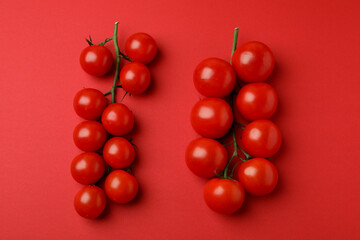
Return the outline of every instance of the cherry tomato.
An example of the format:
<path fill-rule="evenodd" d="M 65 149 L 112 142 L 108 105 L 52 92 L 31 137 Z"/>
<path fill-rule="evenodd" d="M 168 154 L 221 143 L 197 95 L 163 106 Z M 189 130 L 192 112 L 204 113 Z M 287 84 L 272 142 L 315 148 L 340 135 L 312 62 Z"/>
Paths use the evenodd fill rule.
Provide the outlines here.
<path fill-rule="evenodd" d="M 232 59 L 232 64 L 238 76 L 242 81 L 247 82 L 258 82 L 265 81 L 269 77 L 272 72 L 274 68 L 275 62 L 273 54 L 269 47 L 264 44 L 260 42 L 255 41 L 251 41 L 244 44 L 237 48 L 234 53 Z"/>
<path fill-rule="evenodd" d="M 242 205 L 244 201 L 245 197 L 244 189 L 239 182 L 234 180 L 226 179 L 212 178 L 214 179 L 209 180 L 205 186 L 204 193 L 204 199 L 209 208 L 216 212 L 224 214 L 232 214 L 238 210 Z"/>
<path fill-rule="evenodd" d="M 233 116 L 232 111 L 229 105 L 225 100 L 218 98 L 206 98 L 208 99 L 203 99 L 197 102 L 194 106 L 191 113 L 191 123 L 194 130 L 203 137 L 214 138 L 214 139 L 219 138 L 223 136 L 228 132 L 231 127 L 233 120 Z"/>
<path fill-rule="evenodd" d="M 258 196 L 262 196 L 268 194 L 273 191 L 277 184 L 278 178 L 278 173 L 276 167 L 269 161 L 263 158 L 254 158 L 247 161 L 240 166 L 238 170 L 235 174 L 237 178 L 243 186 L 247 192 L 253 195 Z"/>
<path fill-rule="evenodd" d="M 199 138 L 190 142 L 186 150 L 185 159 L 188 167 L 196 176 L 207 178 L 215 176 L 215 170 L 217 174 L 218 173 L 222 172 L 226 165 L 228 160 L 226 148 L 218 142 L 212 139 L 206 138 Z"/>
<path fill-rule="evenodd" d="M 243 132 L 242 137 L 243 146 L 245 151 L 249 154 L 254 157 L 259 157 L 268 158 L 274 155 L 279 149 L 281 145 L 282 139 L 280 131 L 276 125 L 272 122 L 268 120 L 255 120 L 246 126 Z"/>
<path fill-rule="evenodd" d="M 73 137 L 75 145 L 81 150 L 90 152 L 92 151 L 96 151 L 102 148 L 106 141 L 108 136 L 103 126 L 99 122 L 93 121 L 86 121 L 79 123 L 75 128 L 73 133 Z"/>
<path fill-rule="evenodd" d="M 81 184 L 87 185 L 96 183 L 104 175 L 105 171 L 105 164 L 103 159 L 98 154 L 91 152 L 85 152 L 87 153 L 82 153 L 74 158 L 71 164 L 71 173 L 74 179 Z"/>
<path fill-rule="evenodd" d="M 157 45 L 154 39 L 149 35 L 145 33 L 135 33 L 128 38 L 125 43 L 125 51 L 126 53 L 133 61 L 138 62 L 145 64 L 151 62 L 154 58 L 156 56 L 157 50 Z"/>
<path fill-rule="evenodd" d="M 101 120 L 104 127 L 109 133 L 113 135 L 118 136 L 124 135 L 128 133 L 133 129 L 134 123 L 134 116 L 132 112 L 130 111 L 128 107 L 123 104 L 119 103 L 114 103 L 107 106 L 103 112 Z"/>
<path fill-rule="evenodd" d="M 120 81 L 122 86 L 125 91 L 130 93 L 133 94 L 140 94 L 147 90 L 149 86 L 151 78 L 151 75 L 149 70 L 144 64 L 137 62 L 133 62 L 128 64 L 123 67 L 120 73 Z"/>
<path fill-rule="evenodd" d="M 127 203 L 134 199 L 137 194 L 138 190 L 138 183 L 135 177 L 125 171 L 121 170 L 115 170 L 108 175 L 105 181 L 105 191 L 107 196 L 114 202 L 124 204 L 122 203 Z"/>
<path fill-rule="evenodd" d="M 214 97 L 223 98 L 230 94 L 234 87 L 236 83 L 236 76 L 235 72 L 232 67 L 229 63 L 221 59 L 217 58 L 209 58 L 202 61 L 196 68 L 194 72 L 193 79 L 195 87 L 199 92 L 201 94 L 207 97 Z"/>
<path fill-rule="evenodd" d="M 120 169 L 128 167 L 134 160 L 135 156 L 135 152 L 134 148 L 130 142 L 124 138 L 120 137 L 114 137 L 109 140 L 106 143 L 103 149 L 103 155 L 104 159 L 112 168 L 116 169 Z"/>
<path fill-rule="evenodd" d="M 241 115 L 246 119 L 250 121 L 261 119 L 268 119 L 273 115 L 276 110 L 278 102 L 278 98 L 275 91 L 269 84 L 260 82 L 262 83 L 254 83 L 248 84 L 241 88 L 237 96 L 236 101 L 236 105 Z"/>
<path fill-rule="evenodd" d="M 104 94 L 99 91 L 100 90 L 90 88 L 86 88 L 81 90 L 75 95 L 75 97 L 73 103 L 74 108 L 76 113 L 81 117 L 87 120 L 96 120 L 100 119 L 101 116 L 103 111 L 107 105 L 107 100 L 104 95 Z"/>
<path fill-rule="evenodd" d="M 103 190 L 100 188 L 96 186 L 84 186 L 76 195 L 74 201 L 74 205 L 75 209 L 79 215 L 85 218 L 93 219 L 98 217 L 104 210 L 106 205 L 106 197 Z"/>
<path fill-rule="evenodd" d="M 84 49 L 81 53 L 80 58 L 80 64 L 84 71 L 91 75 L 96 76 L 100 76 L 104 75 L 109 72 L 112 66 L 113 62 L 113 58 L 111 53 L 110 50 L 105 47 L 101 45 L 92 45 L 94 46 L 89 46 Z"/>

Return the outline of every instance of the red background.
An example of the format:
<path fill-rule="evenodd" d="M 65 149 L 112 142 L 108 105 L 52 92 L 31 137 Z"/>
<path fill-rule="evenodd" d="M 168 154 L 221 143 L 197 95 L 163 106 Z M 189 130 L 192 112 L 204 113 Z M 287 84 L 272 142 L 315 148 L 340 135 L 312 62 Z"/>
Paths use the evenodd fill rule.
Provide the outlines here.
<path fill-rule="evenodd" d="M 0 1 L 0 151 L 1 155 L 0 176 L 0 239 L 11 239 L 233 239 L 360 239 L 360 207 L 359 179 L 360 164 L 359 112 L 360 1 L 278 1 L 208 1 L 136 1 L 132 0 L 116 1 L 13 1 Z M 223 216 L 210 211 L 203 201 L 202 193 L 205 181 L 192 175 L 184 164 L 184 148 L 196 136 L 189 123 L 189 111 L 199 96 L 192 83 L 192 72 L 198 62 L 207 57 L 230 58 L 233 30 L 236 25 L 240 27 L 239 43 L 254 40 L 263 41 L 271 47 L 276 57 L 276 69 L 269 81 L 279 93 L 280 107 L 273 119 L 283 132 L 284 145 L 274 160 L 280 174 L 280 182 L 275 192 L 267 197 L 259 198 L 248 196 L 242 210 L 233 216 Z M 80 152 L 72 142 L 72 130 L 80 120 L 73 111 L 72 102 L 74 94 L 83 87 L 93 87 L 105 92 L 111 87 L 112 75 L 102 79 L 91 78 L 81 70 L 78 60 L 80 52 L 86 45 L 84 38 L 90 34 L 97 43 L 112 35 L 114 21 L 119 21 L 119 42 L 122 49 L 127 36 L 138 31 L 148 32 L 157 40 L 160 51 L 156 61 L 150 66 L 153 78 L 151 90 L 146 95 L 127 98 L 123 101 L 134 111 L 137 127 L 132 135 L 139 148 L 135 173 L 141 185 L 141 193 L 134 203 L 120 206 L 111 204 L 102 218 L 94 221 L 80 218 L 73 209 L 73 197 L 80 187 L 71 177 L 69 168 L 72 158 Z"/>

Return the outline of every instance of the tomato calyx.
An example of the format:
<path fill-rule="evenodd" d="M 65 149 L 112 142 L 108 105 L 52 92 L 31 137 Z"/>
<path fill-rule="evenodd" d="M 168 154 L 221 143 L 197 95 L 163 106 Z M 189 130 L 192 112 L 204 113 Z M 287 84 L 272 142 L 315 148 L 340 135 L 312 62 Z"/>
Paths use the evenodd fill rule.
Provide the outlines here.
<path fill-rule="evenodd" d="M 85 38 L 86 42 L 90 45 L 88 46 L 93 46 L 94 45 L 92 41 L 91 35 L 89 35 L 89 39 Z"/>

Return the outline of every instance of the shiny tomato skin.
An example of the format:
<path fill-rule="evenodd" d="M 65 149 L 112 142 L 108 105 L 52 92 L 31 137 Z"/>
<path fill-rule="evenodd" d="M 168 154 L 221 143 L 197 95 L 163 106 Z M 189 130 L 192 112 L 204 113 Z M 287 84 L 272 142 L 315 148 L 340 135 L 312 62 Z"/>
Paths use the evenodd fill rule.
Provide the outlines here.
<path fill-rule="evenodd" d="M 215 170 L 217 174 L 218 173 L 222 172 L 226 165 L 228 160 L 227 153 L 225 147 L 215 140 L 207 138 L 197 138 L 189 143 L 187 147 L 185 157 L 186 163 L 189 169 L 196 175 L 200 177 L 209 178 L 215 176 Z"/>
<path fill-rule="evenodd" d="M 92 45 L 94 46 L 89 46 L 84 49 L 81 53 L 80 58 L 80 64 L 84 71 L 91 75 L 98 77 L 104 75 L 109 72 L 113 64 L 113 57 L 109 49 L 108 50 L 105 46 L 99 45 Z"/>
<path fill-rule="evenodd" d="M 242 81 L 251 83 L 252 82 L 260 82 L 264 81 L 269 77 L 272 72 L 274 68 L 275 64 L 274 56 L 270 48 L 263 43 L 256 41 L 252 41 L 244 44 L 238 47 L 235 51 L 232 58 L 232 64 L 238 76 Z"/>
<path fill-rule="evenodd" d="M 103 125 L 107 132 L 113 135 L 118 136 L 126 135 L 128 133 L 133 129 L 134 123 L 134 116 L 127 106 L 121 103 L 113 103 L 106 107 L 104 111 L 103 112 L 101 119 Z"/>
<path fill-rule="evenodd" d="M 76 195 L 74 201 L 74 206 L 77 213 L 81 216 L 85 218 L 92 219 L 96 218 L 104 211 L 106 204 L 106 197 L 103 190 L 100 188 L 96 186 L 84 186 Z"/>
<path fill-rule="evenodd" d="M 193 75 L 193 80 L 195 87 L 199 93 L 206 97 L 214 97 L 223 98 L 230 94 L 234 88 L 236 81 L 236 74 L 232 67 L 229 63 L 224 60 L 217 58 L 207 58 L 199 63 L 196 68 Z"/>
<path fill-rule="evenodd" d="M 78 116 L 87 120 L 96 120 L 100 119 L 101 116 L 103 111 L 107 105 L 107 100 L 103 93 L 96 89 L 89 88 L 85 88 L 81 90 L 75 95 L 75 97 L 73 103 L 74 109 Z"/>
<path fill-rule="evenodd" d="M 150 84 L 151 79 L 151 75 L 149 70 L 144 64 L 137 62 L 131 62 L 133 63 L 126 64 L 122 69 L 120 73 L 120 81 L 123 89 L 127 92 L 133 94 L 140 94 L 146 91 Z"/>
<path fill-rule="evenodd" d="M 129 165 L 133 163 L 135 156 L 135 151 L 133 146 L 129 141 L 124 138 L 120 137 L 113 137 L 106 142 L 104 147 L 103 150 L 103 155 L 104 159 L 112 168 L 116 169 L 120 169 L 128 167 Z"/>
<path fill-rule="evenodd" d="M 122 204 L 127 203 L 134 199 L 137 194 L 138 190 L 138 183 L 135 177 L 125 171 L 121 170 L 115 170 L 108 175 L 105 181 L 105 191 L 107 196 L 114 202 Z"/>
<path fill-rule="evenodd" d="M 253 195 L 258 196 L 263 196 L 268 194 L 272 192 L 275 188 L 277 184 L 278 180 L 278 172 L 275 166 L 269 161 L 263 158 L 253 158 L 241 164 L 237 172 L 235 172 L 235 176 L 240 182 L 247 192 Z"/>
<path fill-rule="evenodd" d="M 89 152 L 96 151 L 102 148 L 106 141 L 108 136 L 107 133 L 104 128 L 103 125 L 98 122 L 94 121 L 83 121 L 76 126 L 73 133 L 73 137 L 75 145 L 80 149 L 84 151 Z"/>
<path fill-rule="evenodd" d="M 145 64 L 146 64 L 150 62 L 155 58 L 157 51 L 157 45 L 155 41 L 149 34 L 143 33 L 139 32 L 141 33 L 136 33 L 132 35 L 126 40 L 125 45 L 125 51 L 126 53 L 133 61 L 138 62 Z"/>
<path fill-rule="evenodd" d="M 241 207 L 243 203 L 245 198 L 245 194 L 244 190 L 242 186 L 239 182 L 235 180 L 225 179 L 213 178 L 206 183 L 204 190 L 204 199 L 209 208 L 216 212 L 223 214 L 227 214 L 229 215 L 235 213 Z"/>
<path fill-rule="evenodd" d="M 72 162 L 71 165 L 71 173 L 73 177 L 78 183 L 86 185 L 94 184 L 94 183 L 98 182 L 105 172 L 105 165 L 104 161 L 101 156 L 95 153 L 91 152 L 85 152 L 87 153 L 82 153 L 75 157 Z"/>
<path fill-rule="evenodd" d="M 191 114 L 191 123 L 194 130 L 199 134 L 204 137 L 216 139 L 224 136 L 230 129 L 232 125 L 233 121 L 233 115 L 232 110 L 229 105 L 225 100 L 218 98 L 208 98 L 200 100 L 196 103 L 192 109 Z"/>
<path fill-rule="evenodd" d="M 255 120 L 246 126 L 243 132 L 242 137 L 242 141 L 245 152 L 249 153 L 253 157 L 258 157 L 267 158 L 271 157 L 279 151 L 282 142 L 282 138 L 281 133 L 278 127 L 274 123 L 269 120 Z"/>
<path fill-rule="evenodd" d="M 242 87 L 238 94 L 236 98 L 236 106 L 240 113 L 246 120 L 251 121 L 262 119 L 268 119 L 275 113 L 277 106 L 278 102 L 278 98 L 276 93 L 274 89 L 267 83 L 260 82 L 258 83 L 254 83 L 248 84 Z"/>

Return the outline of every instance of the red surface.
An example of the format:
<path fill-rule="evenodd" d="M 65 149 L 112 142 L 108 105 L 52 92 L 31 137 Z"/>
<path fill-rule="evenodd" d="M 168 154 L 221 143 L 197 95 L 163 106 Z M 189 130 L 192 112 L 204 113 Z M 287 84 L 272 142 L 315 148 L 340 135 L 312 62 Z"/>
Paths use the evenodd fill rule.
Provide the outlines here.
<path fill-rule="evenodd" d="M 0 151 L 1 155 L 0 178 L 0 239 L 6 239 L 263 239 L 360 239 L 360 204 L 359 117 L 360 57 L 359 1 L 205 1 L 87 1 L 0 1 L 0 110 Z M 273 49 L 277 66 L 270 80 L 279 95 L 279 109 L 272 119 L 280 126 L 285 143 L 273 162 L 279 169 L 279 184 L 275 192 L 269 196 L 260 198 L 247 196 L 245 204 L 240 212 L 232 216 L 221 216 L 208 209 L 202 197 L 205 182 L 192 174 L 185 166 L 184 151 L 187 143 L 197 136 L 190 126 L 189 113 L 199 96 L 192 82 L 192 71 L 202 59 L 209 57 L 230 58 L 233 28 L 240 26 L 239 43 L 255 39 L 264 42 Z M 113 23 L 119 19 L 119 37 L 122 50 L 127 36 L 135 32 L 143 31 L 149 33 L 158 41 L 159 53 L 155 63 L 150 66 L 153 79 L 151 89 L 146 95 L 127 98 L 124 102 L 133 110 L 136 120 L 136 129 L 132 135 L 139 148 L 135 173 L 140 185 L 141 193 L 135 203 L 122 206 L 111 204 L 102 219 L 92 221 L 79 217 L 73 207 L 73 198 L 81 186 L 70 177 L 70 161 L 80 152 L 72 143 L 72 132 L 79 120 L 72 107 L 72 101 L 76 92 L 83 87 L 91 87 L 106 91 L 110 88 L 112 76 L 98 80 L 83 72 L 78 61 L 80 52 L 86 45 L 84 38 L 91 34 L 96 43 L 112 35 Z"/>

